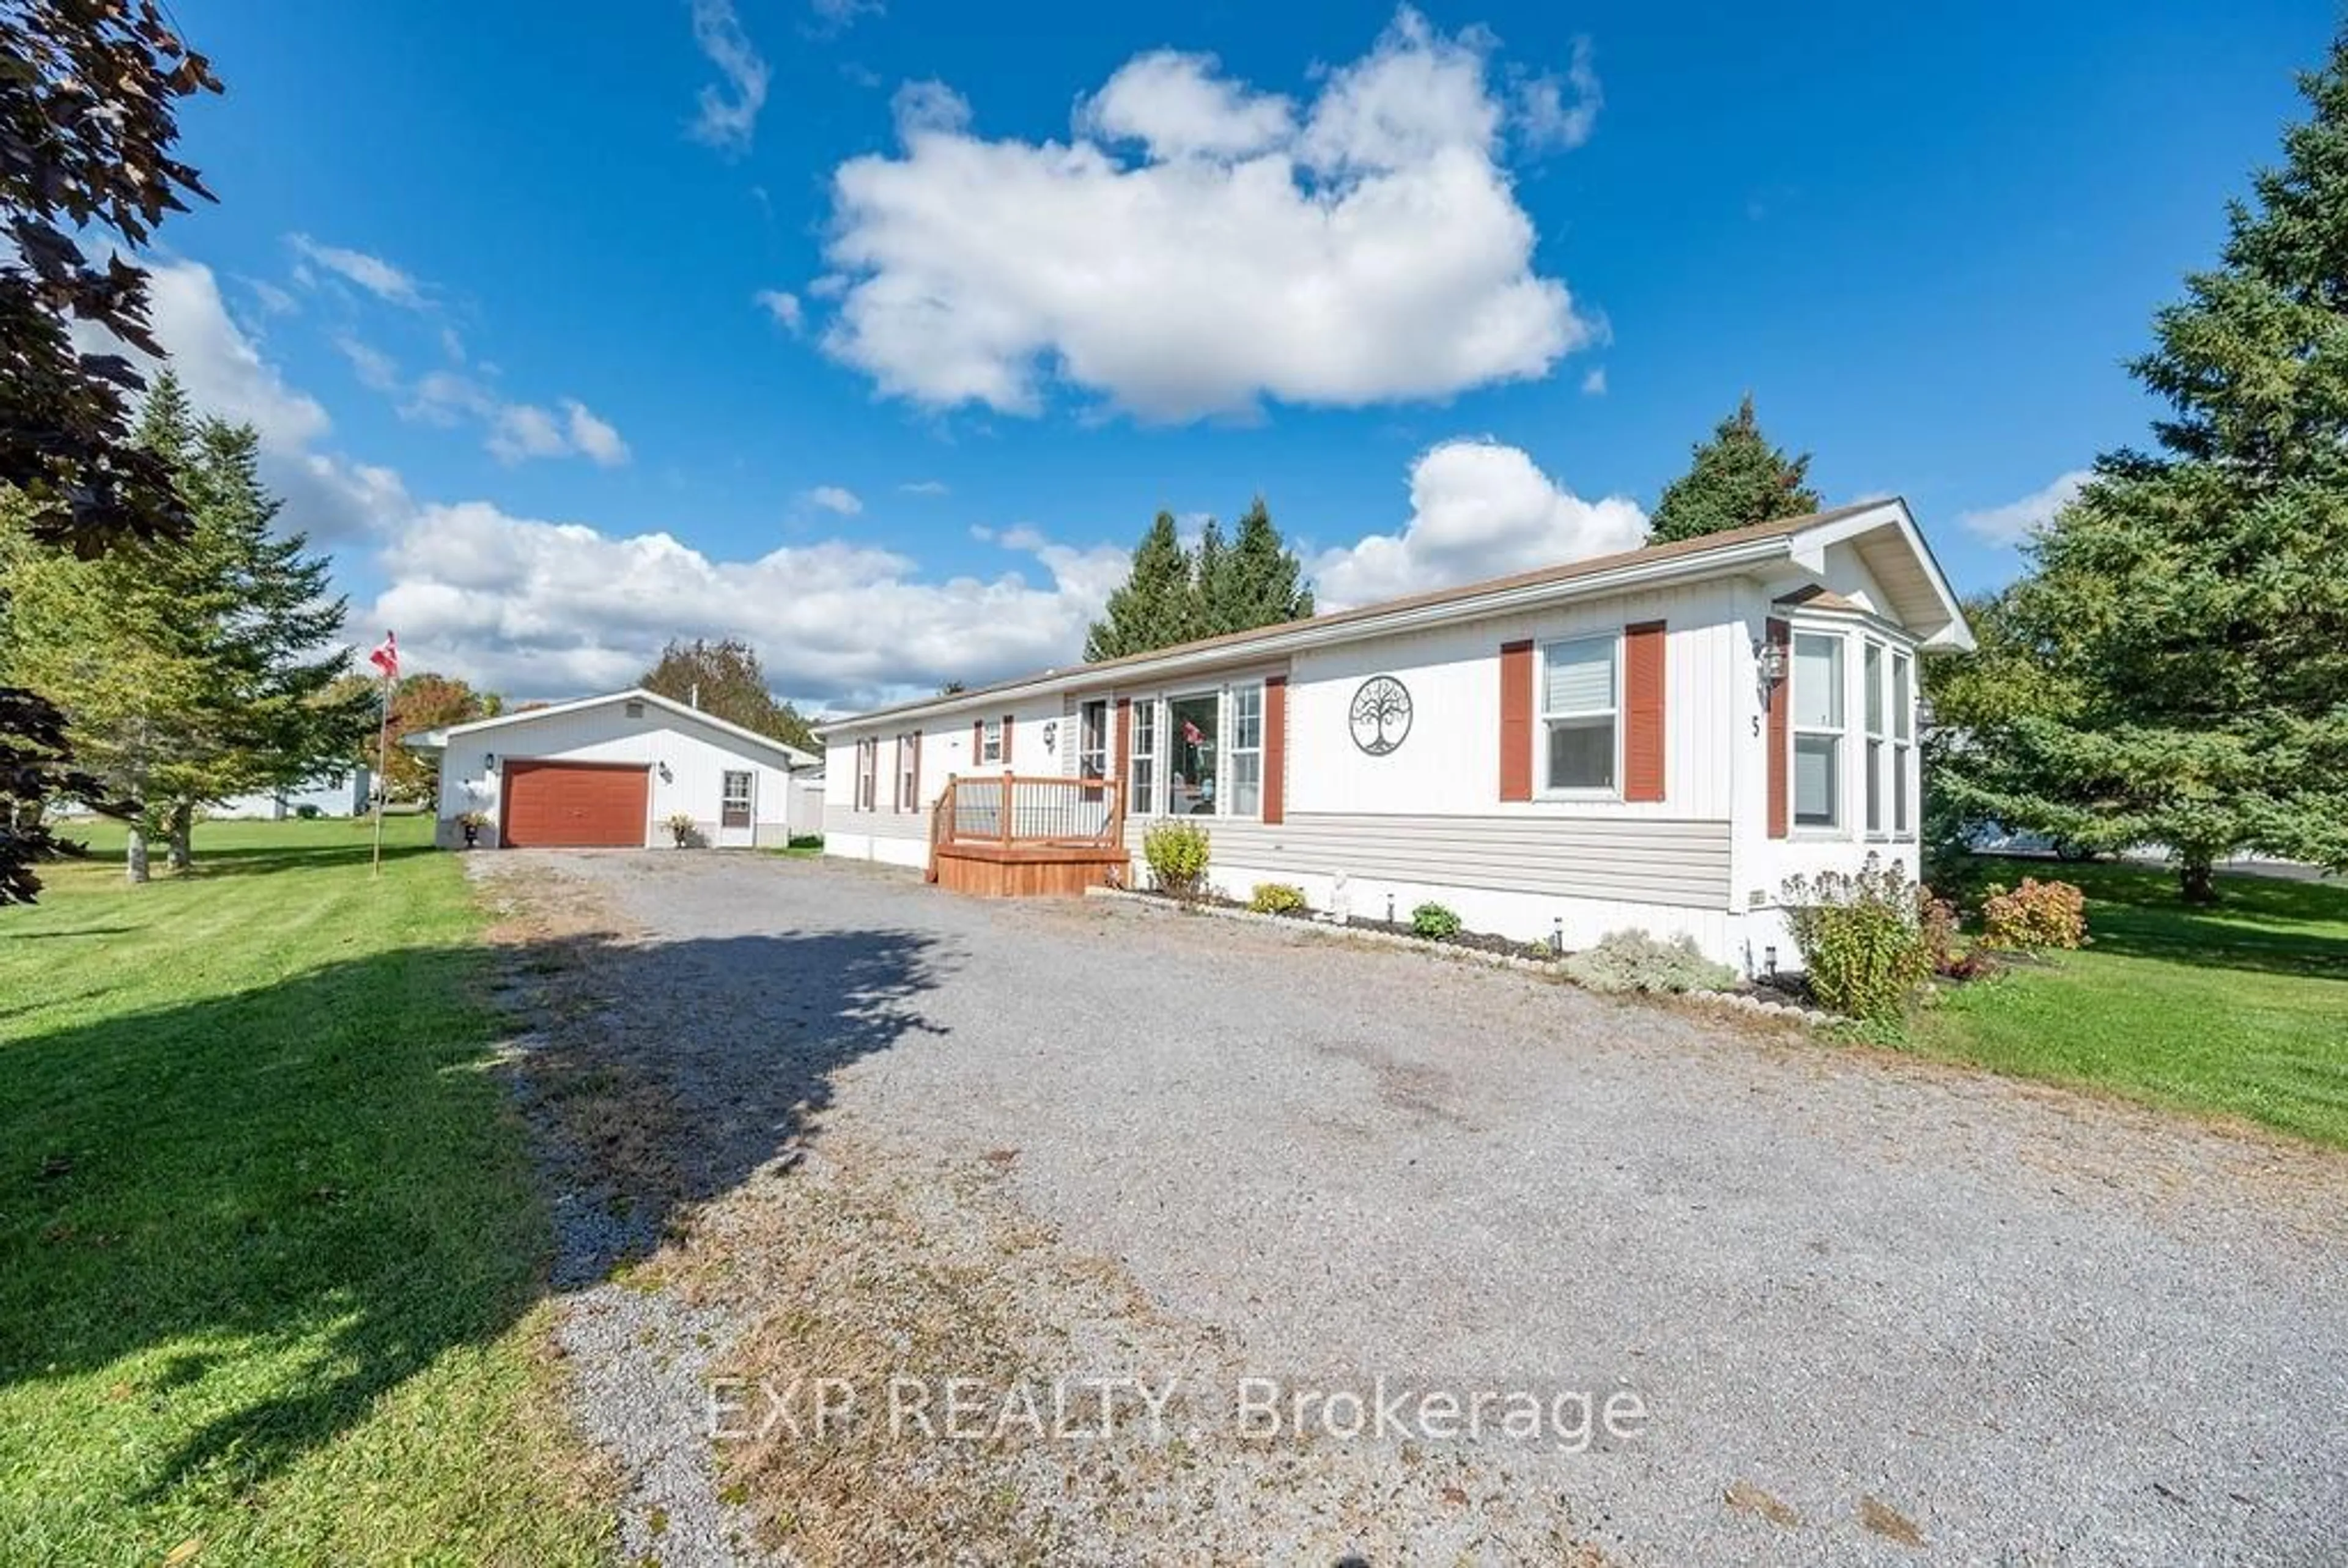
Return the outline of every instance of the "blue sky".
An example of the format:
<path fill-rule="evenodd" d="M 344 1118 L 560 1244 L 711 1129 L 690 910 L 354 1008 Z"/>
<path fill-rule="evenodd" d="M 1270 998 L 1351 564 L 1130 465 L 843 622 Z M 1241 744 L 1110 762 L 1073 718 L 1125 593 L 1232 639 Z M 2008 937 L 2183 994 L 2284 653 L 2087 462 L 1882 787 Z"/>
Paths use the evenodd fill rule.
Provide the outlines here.
<path fill-rule="evenodd" d="M 178 17 L 230 87 L 185 112 L 185 149 L 222 200 L 164 230 L 157 321 L 200 397 L 262 425 L 293 520 L 331 541 L 364 638 L 388 621 L 415 660 L 532 696 L 624 682 L 668 633 L 750 636 L 783 692 L 833 706 L 1063 661 L 1151 512 L 1233 517 L 1261 491 L 1334 600 L 1366 599 L 1620 543 L 1709 426 L 1751 388 L 1773 437 L 1812 451 L 1827 497 L 1905 494 L 1961 588 L 1993 586 L 2019 565 L 2006 537 L 2100 448 L 2141 439 L 2150 409 L 2119 366 L 2221 235 L 2222 208 L 2297 110 L 2291 73 L 2318 58 L 2334 17 L 2321 5 L 1964 7 L 1931 20 L 1881 6 L 1682 8 L 1598 5 L 970 6 L 705 0 L 602 8 L 530 3 L 301 8 L 179 0 Z"/>

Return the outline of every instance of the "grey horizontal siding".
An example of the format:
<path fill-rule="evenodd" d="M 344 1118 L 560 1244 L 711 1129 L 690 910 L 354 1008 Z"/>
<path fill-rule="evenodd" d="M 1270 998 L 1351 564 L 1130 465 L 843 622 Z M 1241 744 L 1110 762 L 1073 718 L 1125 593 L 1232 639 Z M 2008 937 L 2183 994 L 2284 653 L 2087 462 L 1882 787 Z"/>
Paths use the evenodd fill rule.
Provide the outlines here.
<path fill-rule="evenodd" d="M 1292 815 L 1282 825 L 1210 820 L 1212 862 L 1276 872 L 1326 875 L 1342 871 L 1353 877 L 1723 909 L 1730 899 L 1730 825 L 1724 821 L 1572 818 L 1528 815 L 1500 816 Z M 1145 824 L 1134 822 L 1127 836 L 1138 853 Z"/>
<path fill-rule="evenodd" d="M 889 811 L 863 812 L 826 803 L 823 831 L 828 834 L 863 835 L 875 837 L 927 840 L 929 834 L 929 814 L 901 814 Z"/>

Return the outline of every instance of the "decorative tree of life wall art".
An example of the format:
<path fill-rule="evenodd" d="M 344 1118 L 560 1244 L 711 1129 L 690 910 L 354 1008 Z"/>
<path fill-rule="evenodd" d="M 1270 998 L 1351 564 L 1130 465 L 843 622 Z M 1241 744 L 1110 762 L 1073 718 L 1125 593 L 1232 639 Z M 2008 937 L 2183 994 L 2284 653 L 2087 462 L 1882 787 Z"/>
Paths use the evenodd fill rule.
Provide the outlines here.
<path fill-rule="evenodd" d="M 1366 680 L 1354 694 L 1348 715 L 1354 742 L 1365 753 L 1375 757 L 1389 754 L 1401 745 L 1410 731 L 1413 713 L 1412 701 L 1406 686 L 1395 677 L 1382 675 Z"/>

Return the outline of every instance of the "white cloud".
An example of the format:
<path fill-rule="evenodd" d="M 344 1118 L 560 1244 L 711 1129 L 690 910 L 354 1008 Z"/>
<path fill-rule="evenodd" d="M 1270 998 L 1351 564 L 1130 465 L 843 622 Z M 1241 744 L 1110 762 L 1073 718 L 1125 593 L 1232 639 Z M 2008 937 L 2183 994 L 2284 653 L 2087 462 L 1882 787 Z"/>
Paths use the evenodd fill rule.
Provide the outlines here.
<path fill-rule="evenodd" d="M 1124 551 L 1037 543 L 1030 553 L 1045 580 L 1033 585 L 1017 573 L 921 581 L 912 560 L 891 551 L 835 541 L 782 548 L 751 561 L 719 561 L 661 531 L 616 538 L 590 528 L 514 518 L 484 502 L 426 507 L 391 537 L 380 559 L 390 583 L 364 621 L 395 627 L 411 660 L 527 699 L 611 689 L 638 676 L 670 637 L 743 637 L 756 646 L 778 690 L 820 705 L 858 706 L 933 689 L 949 679 L 976 683 L 1067 661 L 1126 568 Z"/>
<path fill-rule="evenodd" d="M 1439 443 L 1416 460 L 1408 477 L 1413 514 L 1398 533 L 1371 535 L 1348 547 L 1323 551 L 1310 563 L 1318 605 L 1324 610 L 1348 607 L 1639 547 L 1646 534 L 1647 518 L 1635 501 L 1618 496 L 1593 502 L 1581 499 L 1546 477 L 1523 450 L 1491 441 L 1465 439 Z"/>
<path fill-rule="evenodd" d="M 300 303 L 289 291 L 264 280 L 248 278 L 242 280 L 252 293 L 263 313 L 272 315 L 292 314 L 299 313 Z"/>
<path fill-rule="evenodd" d="M 409 309 L 424 309 L 427 303 L 417 282 L 407 272 L 379 257 L 363 251 L 319 243 L 304 233 L 289 234 L 286 241 L 302 259 L 344 278 L 386 302 Z"/>
<path fill-rule="evenodd" d="M 754 296 L 754 302 L 766 310 L 778 325 L 795 334 L 801 330 L 804 315 L 802 303 L 795 294 L 781 290 L 759 290 Z"/>
<path fill-rule="evenodd" d="M 973 403 L 1008 413 L 1036 413 L 1052 377 L 1150 418 L 1175 419 L 1250 408 L 1262 398 L 1338 406 L 1447 395 L 1492 382 L 1539 376 L 1596 333 L 1560 281 L 1532 272 L 1535 231 L 1498 158 L 1503 108 L 1488 83 L 1486 38 L 1443 36 L 1406 9 L 1367 56 L 1328 75 L 1303 111 L 1219 76 L 1208 56 L 1153 53 L 1130 62 L 1077 111 L 1080 136 L 1067 146 L 972 135 L 966 104 L 939 83 L 911 86 L 898 95 L 901 153 L 854 158 L 836 170 L 829 274 L 807 292 L 839 302 L 821 339 L 828 353 L 870 375 L 884 393 L 937 407 Z M 1088 136 L 1139 148 L 1130 159 Z"/>
<path fill-rule="evenodd" d="M 198 410 L 253 425 L 260 438 L 262 478 L 285 501 L 280 527 L 306 532 L 323 543 L 366 535 L 407 507 L 396 475 L 315 449 L 332 430 L 326 411 L 315 399 L 289 386 L 232 318 L 211 270 L 193 261 L 149 261 L 151 325 Z"/>
<path fill-rule="evenodd" d="M 825 484 L 807 491 L 804 499 L 811 505 L 844 517 L 860 514 L 863 508 L 862 501 L 855 493 L 842 487 Z"/>
<path fill-rule="evenodd" d="M 944 482 L 934 480 L 924 480 L 901 484 L 898 487 L 901 493 L 927 498 L 942 497 L 950 493 L 949 487 Z"/>
<path fill-rule="evenodd" d="M 1993 544 L 2010 546 L 2020 544 L 2050 521 L 2056 512 L 2072 499 L 2093 477 L 2092 470 L 2075 470 L 2062 475 L 2036 492 L 2002 506 L 1961 514 L 1958 520 L 1967 529 Z"/>
<path fill-rule="evenodd" d="M 403 384 L 397 365 L 388 354 L 351 335 L 342 334 L 334 338 L 335 345 L 352 365 L 354 373 L 362 384 L 373 390 L 388 393 L 398 391 Z"/>
<path fill-rule="evenodd" d="M 1589 371 L 1581 380 L 1581 391 L 1587 395 L 1603 395 L 1608 390 L 1607 374 L 1604 366 L 1597 366 Z"/>
<path fill-rule="evenodd" d="M 1576 38 L 1564 82 L 1547 73 L 1526 78 L 1519 84 L 1517 96 L 1518 120 L 1528 145 L 1536 148 L 1576 149 L 1589 141 L 1603 102 L 1602 88 L 1595 71 L 1591 39 Z"/>
<path fill-rule="evenodd" d="M 612 425 L 600 418 L 576 399 L 564 399 L 561 405 L 567 419 L 567 432 L 572 447 L 601 466 L 613 466 L 626 462 L 630 455 L 627 446 Z"/>
<path fill-rule="evenodd" d="M 883 0 L 811 0 L 810 10 L 815 22 L 811 31 L 818 36 L 829 37 L 845 30 L 865 16 L 878 16 L 885 13 Z"/>
<path fill-rule="evenodd" d="M 697 98 L 697 112 L 689 132 L 697 140 L 736 156 L 749 149 L 768 88 L 769 68 L 742 26 L 731 0 L 692 0 L 691 21 L 695 44 L 725 79 L 723 84 L 704 85 Z"/>
<path fill-rule="evenodd" d="M 534 458 L 562 456 L 572 450 L 559 419 L 546 409 L 530 405 L 505 405 L 499 409 L 486 443 L 489 450 L 501 461 L 511 464 Z"/>
<path fill-rule="evenodd" d="M 1217 77 L 1219 61 L 1211 55 L 1190 55 L 1167 50 L 1136 56 L 1115 74 L 1102 90 L 1079 109 L 1079 128 L 1103 140 L 1139 140 L 1155 159 L 1170 159 L 1195 155 L 1231 159 L 1255 153 L 1291 139 L 1295 129 L 1292 105 L 1283 97 L 1253 95 L 1242 85 Z"/>

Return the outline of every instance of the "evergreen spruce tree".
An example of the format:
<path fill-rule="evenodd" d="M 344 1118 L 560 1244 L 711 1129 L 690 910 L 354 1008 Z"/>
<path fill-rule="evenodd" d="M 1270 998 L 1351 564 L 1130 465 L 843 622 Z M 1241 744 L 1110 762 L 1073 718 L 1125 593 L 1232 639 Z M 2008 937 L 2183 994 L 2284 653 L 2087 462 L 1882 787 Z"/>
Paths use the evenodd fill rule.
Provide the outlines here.
<path fill-rule="evenodd" d="M 1087 662 L 1148 651 L 1188 641 L 1196 635 L 1197 611 L 1191 560 L 1180 545 L 1172 514 L 1160 510 L 1137 546 L 1127 582 L 1111 593 L 1103 617 L 1089 628 L 1085 651 Z"/>
<path fill-rule="evenodd" d="M 1220 521 L 1210 516 L 1202 527 L 1199 542 L 1191 553 L 1191 637 L 1210 637 L 1237 629 L 1229 622 L 1232 564 Z"/>
<path fill-rule="evenodd" d="M 1217 594 L 1218 630 L 1239 631 L 1313 616 L 1313 594 L 1302 581 L 1302 567 L 1272 523 L 1263 498 L 1259 495 L 1243 516 L 1223 561 L 1223 571 Z"/>
<path fill-rule="evenodd" d="M 2094 478 L 2030 545 L 2032 570 L 2012 593 L 2009 644 L 2027 653 L 2027 677 L 2053 698 L 2024 703 L 2003 723 L 1993 764 L 1956 777 L 1960 789 L 1988 783 L 2004 821 L 2106 847 L 2155 842 L 2171 848 L 2188 900 L 2212 897 L 2211 864 L 2245 848 L 2348 867 L 2348 34 L 2301 84 L 2314 113 L 2285 132 L 2283 165 L 2253 176 L 2254 201 L 2229 204 L 2229 237 L 2217 268 L 2188 277 L 2185 298 L 2157 313 L 2154 347 L 2131 370 L 2175 411 L 2155 427 L 2157 453 L 2116 452 L 2098 459 Z"/>
<path fill-rule="evenodd" d="M 1694 446 L 1690 471 L 1665 487 L 1651 521 L 1650 544 L 1673 542 L 1820 510 L 1819 496 L 1806 483 L 1810 455 L 1791 457 L 1770 445 L 1757 424 L 1752 395 L 1747 392 L 1735 413 L 1719 423 L 1711 440 Z"/>

